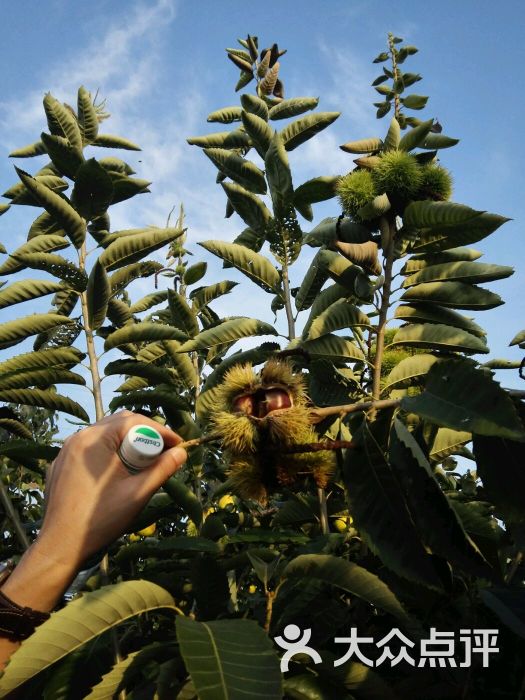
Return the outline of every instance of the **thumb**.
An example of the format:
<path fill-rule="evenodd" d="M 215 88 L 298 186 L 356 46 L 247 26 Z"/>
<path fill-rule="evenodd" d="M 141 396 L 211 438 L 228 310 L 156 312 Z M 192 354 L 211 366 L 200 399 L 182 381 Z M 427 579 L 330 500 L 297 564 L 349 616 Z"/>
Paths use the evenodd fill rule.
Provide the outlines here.
<path fill-rule="evenodd" d="M 180 469 L 187 459 L 187 455 L 186 450 L 180 447 L 173 447 L 164 451 L 152 465 L 132 477 L 137 480 L 137 491 L 143 494 L 151 494 L 158 490 L 167 479 Z"/>

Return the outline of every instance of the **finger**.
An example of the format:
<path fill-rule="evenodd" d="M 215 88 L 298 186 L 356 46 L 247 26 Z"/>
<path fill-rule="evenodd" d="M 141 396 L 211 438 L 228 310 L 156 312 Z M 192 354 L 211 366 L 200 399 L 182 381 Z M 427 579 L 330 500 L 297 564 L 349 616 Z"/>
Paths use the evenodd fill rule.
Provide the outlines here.
<path fill-rule="evenodd" d="M 162 453 L 160 457 L 149 467 L 137 474 L 129 477 L 135 480 L 137 487 L 136 492 L 139 497 L 149 495 L 159 489 L 165 481 L 180 469 L 187 459 L 187 453 L 183 448 L 177 447 L 172 447 Z"/>
<path fill-rule="evenodd" d="M 137 425 L 146 425 L 156 430 L 162 437 L 167 448 L 175 447 L 183 439 L 169 428 L 143 415 L 127 411 L 123 411 L 105 418 L 94 425 L 104 430 L 104 436 L 111 444 L 112 448 L 116 450 L 120 445 L 130 430 Z"/>

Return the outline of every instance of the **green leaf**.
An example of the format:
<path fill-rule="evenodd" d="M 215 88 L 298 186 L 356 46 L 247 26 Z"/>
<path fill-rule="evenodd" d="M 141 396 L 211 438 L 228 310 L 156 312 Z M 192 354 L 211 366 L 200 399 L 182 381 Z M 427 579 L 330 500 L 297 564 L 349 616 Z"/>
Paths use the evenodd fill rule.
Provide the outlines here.
<path fill-rule="evenodd" d="M 99 134 L 91 141 L 91 145 L 108 148 L 115 148 L 136 151 L 140 151 L 141 149 L 138 145 L 128 140 L 121 137 L 107 134 Z"/>
<path fill-rule="evenodd" d="M 306 116 L 287 125 L 280 133 L 284 146 L 287 151 L 293 150 L 298 146 L 305 142 L 330 125 L 340 116 L 340 112 L 320 112 Z"/>
<path fill-rule="evenodd" d="M 250 279 L 266 291 L 275 292 L 279 290 L 281 280 L 278 271 L 266 257 L 245 247 L 238 244 L 215 240 L 201 242 L 198 244 L 213 254 L 230 263 L 236 268 L 242 272 Z"/>
<path fill-rule="evenodd" d="M 512 340 L 509 344 L 509 346 L 518 345 L 522 345 L 525 341 L 525 329 L 516 334 Z"/>
<path fill-rule="evenodd" d="M 467 262 L 448 262 L 441 264 L 431 265 L 422 269 L 407 277 L 403 283 L 403 287 L 409 287 L 421 283 L 450 280 L 455 280 L 471 283 L 483 283 L 506 278 L 513 274 L 514 270 L 511 266 L 503 266 L 491 264 L 487 264 L 465 261 Z"/>
<path fill-rule="evenodd" d="M 472 437 L 471 433 L 463 431 L 452 430 L 448 428 L 439 428 L 437 432 L 430 450 L 429 457 L 432 462 L 440 463 L 449 456 L 453 454 L 460 453 L 461 448 L 467 443 L 471 441 Z"/>
<path fill-rule="evenodd" d="M 327 270 L 328 262 L 337 256 L 335 252 L 322 249 L 315 255 L 295 297 L 295 304 L 297 311 L 301 311 L 310 307 L 319 294 L 322 288 L 329 276 Z"/>
<path fill-rule="evenodd" d="M 306 203 L 314 203 L 328 200 L 335 196 L 335 186 L 339 178 L 337 177 L 322 176 L 307 181 L 295 189 L 294 198 L 294 204 L 297 207 Z"/>
<path fill-rule="evenodd" d="M 312 305 L 308 319 L 303 329 L 302 337 L 306 338 L 311 326 L 321 314 L 333 304 L 342 298 L 349 302 L 351 296 L 346 288 L 336 283 L 321 291 L 315 298 Z"/>
<path fill-rule="evenodd" d="M 229 106 L 215 111 L 209 114 L 207 118 L 207 122 L 216 122 L 228 124 L 236 121 L 240 121 L 242 113 L 242 108 L 238 106 Z"/>
<path fill-rule="evenodd" d="M 160 385 L 152 389 L 147 389 L 130 391 L 112 399 L 109 405 L 109 409 L 113 412 L 122 407 L 147 406 L 151 409 L 156 409 L 161 408 L 166 412 L 176 413 L 180 411 L 188 411 L 189 407 L 185 400 L 175 394 L 172 385 Z"/>
<path fill-rule="evenodd" d="M 424 391 L 420 395 L 402 398 L 402 409 L 415 413 L 428 420 L 441 426 L 483 435 L 514 439 L 525 439 L 525 433 L 511 399 L 495 380 L 484 371 L 476 368 L 473 362 L 465 361 L 447 360 L 436 364 L 429 371 Z"/>
<path fill-rule="evenodd" d="M 181 345 L 179 352 L 187 352 L 195 350 L 207 349 L 215 346 L 234 342 L 242 338 L 263 335 L 277 335 L 277 331 L 273 325 L 255 319 L 240 317 L 225 321 L 196 335 L 193 339 L 187 341 Z"/>
<path fill-rule="evenodd" d="M 86 228 L 85 222 L 79 215 L 66 199 L 59 195 L 40 183 L 21 169 L 15 168 L 22 182 L 34 197 L 49 214 L 54 217 L 66 233 L 76 248 L 80 248 L 85 238 Z"/>
<path fill-rule="evenodd" d="M 484 212 L 475 210 L 465 205 L 449 202 L 436 202 L 427 200 L 411 202 L 405 209 L 403 216 L 403 222 L 405 226 L 420 228 L 435 228 L 448 227 L 460 225 L 462 226 L 481 216 Z"/>
<path fill-rule="evenodd" d="M 433 150 L 447 148 L 454 146 L 459 143 L 459 139 L 452 138 L 442 134 L 434 133 L 429 133 L 422 144 L 419 146 L 426 149 Z"/>
<path fill-rule="evenodd" d="M 398 146 L 399 150 L 410 151 L 422 144 L 429 134 L 433 124 L 433 119 L 421 123 L 421 124 L 407 131 L 400 141 Z"/>
<path fill-rule="evenodd" d="M 305 554 L 292 559 L 285 568 L 282 574 L 282 578 L 300 577 L 308 580 L 317 579 L 340 588 L 368 602 L 372 605 L 391 614 L 406 624 L 410 624 L 409 618 L 401 603 L 387 585 L 374 574 L 355 563 L 332 555 L 310 554 Z"/>
<path fill-rule="evenodd" d="M 273 106 L 269 111 L 268 115 L 270 120 L 275 120 L 291 118 L 298 116 L 317 107 L 319 102 L 319 98 L 307 97 L 298 97 L 296 98 L 286 99 Z"/>
<path fill-rule="evenodd" d="M 327 334 L 312 340 L 302 341 L 300 347 L 313 359 L 328 359 L 335 362 L 339 362 L 364 361 L 364 356 L 362 351 L 352 342 L 348 339 L 343 337 L 331 334 Z"/>
<path fill-rule="evenodd" d="M 99 261 L 108 271 L 113 270 L 140 260 L 150 253 L 155 251 L 171 242 L 179 237 L 184 233 L 184 229 L 178 228 L 161 228 L 151 227 L 142 232 L 120 238 L 118 238 L 107 247 L 99 257 Z"/>
<path fill-rule="evenodd" d="M 173 326 L 180 329 L 186 336 L 191 338 L 198 334 L 199 330 L 199 326 L 195 314 L 189 306 L 185 298 L 179 293 L 172 290 L 168 290 L 168 302 L 171 314 L 171 319 Z"/>
<path fill-rule="evenodd" d="M 4 192 L 3 196 L 12 200 L 12 204 L 38 205 L 38 203 L 28 191 L 23 183 L 19 182 L 14 185 Z M 50 189 L 58 193 L 68 189 L 69 184 L 63 179 L 55 175 L 35 175 L 34 177 L 36 181 L 44 185 Z"/>
<path fill-rule="evenodd" d="M 89 417 L 84 408 L 70 398 L 58 394 L 51 390 L 31 389 L 0 390 L 0 401 L 39 407 L 46 408 L 50 410 L 64 412 L 79 418 L 87 423 L 89 422 Z"/>
<path fill-rule="evenodd" d="M 76 265 L 59 255 L 54 253 L 25 253 L 17 255 L 18 260 L 26 267 L 45 271 L 63 280 L 69 286 L 80 292 L 84 291 L 87 285 L 88 279 L 84 271 L 79 269 Z"/>
<path fill-rule="evenodd" d="M 463 329 L 480 338 L 485 338 L 486 334 L 484 330 L 477 324 L 469 318 L 457 312 L 447 308 L 436 305 L 438 304 L 415 303 L 407 305 L 401 305 L 397 307 L 394 318 L 413 323 L 436 323 Z"/>
<path fill-rule="evenodd" d="M 13 372 L 22 371 L 27 371 L 33 368 L 50 367 L 60 366 L 65 369 L 69 369 L 75 366 L 85 358 L 85 353 L 83 353 L 75 347 L 60 347 L 47 349 L 36 352 L 23 353 L 4 361 L 0 363 L 0 375 L 6 375 Z"/>
<path fill-rule="evenodd" d="M 253 113 L 243 111 L 242 116 L 242 120 L 244 128 L 256 147 L 260 156 L 264 158 L 274 132 L 265 119 Z"/>
<path fill-rule="evenodd" d="M 379 151 L 383 148 L 383 143 L 382 139 L 375 137 L 366 139 L 362 139 L 357 141 L 348 142 L 339 147 L 344 151 L 353 154 L 366 154 Z"/>
<path fill-rule="evenodd" d="M 410 323 L 397 331 L 392 342 L 387 347 L 394 347 L 399 346 L 469 353 L 488 353 L 489 349 L 484 339 L 473 335 L 464 330 L 438 323 L 420 324 Z"/>
<path fill-rule="evenodd" d="M 78 90 L 77 104 L 78 120 L 79 127 L 83 138 L 83 143 L 91 143 L 96 137 L 98 133 L 98 120 L 97 113 L 93 104 L 90 93 L 82 86 Z"/>
<path fill-rule="evenodd" d="M 267 225 L 271 218 L 269 210 L 260 198 L 240 185 L 233 183 L 229 183 L 223 182 L 222 186 L 228 198 L 235 210 L 248 226 L 258 233 L 263 234 L 266 230 Z"/>
<path fill-rule="evenodd" d="M 133 178 L 109 170 L 108 174 L 110 175 L 112 181 L 113 191 L 111 202 L 113 204 L 121 202 L 131 198 L 138 194 L 148 193 L 151 182 L 144 179 Z"/>
<path fill-rule="evenodd" d="M 63 174 L 72 179 L 74 179 L 77 171 L 84 161 L 82 152 L 71 145 L 67 139 L 59 135 L 49 134 L 42 132 L 41 139 L 52 162 L 60 174 Z"/>
<path fill-rule="evenodd" d="M 406 500 L 406 495 L 400 484 L 395 471 L 386 456 L 382 446 L 387 443 L 391 419 L 391 412 L 382 411 L 379 419 L 368 425 L 365 421 L 353 437 L 353 441 L 358 443 L 354 449 L 347 450 L 344 462 L 343 471 L 350 511 L 364 540 L 385 565 L 401 576 L 433 588 L 440 588 L 439 580 L 421 540 L 419 531 L 414 522 Z"/>
<path fill-rule="evenodd" d="M 243 108 L 246 112 L 254 114 L 268 122 L 268 106 L 264 100 L 257 96 L 247 93 L 240 96 L 241 102 Z"/>
<path fill-rule="evenodd" d="M 424 268 L 444 263 L 452 262 L 465 261 L 472 262 L 480 258 L 484 254 L 476 250 L 464 247 L 458 247 L 436 253 L 422 253 L 412 256 L 402 268 L 401 273 L 404 275 L 412 274 Z"/>
<path fill-rule="evenodd" d="M 265 194 L 267 190 L 264 174 L 257 166 L 250 161 L 229 150 L 220 148 L 204 148 L 203 151 L 220 171 L 242 186 L 246 189 L 254 193 Z"/>
<path fill-rule="evenodd" d="M 82 136 L 76 119 L 70 110 L 49 93 L 47 93 L 44 98 L 43 102 L 51 134 L 60 133 L 64 136 L 75 150 L 81 152 L 82 148 Z M 55 125 L 59 127 L 60 132 L 54 130 Z"/>
<path fill-rule="evenodd" d="M 150 363 L 141 362 L 136 360 L 117 360 L 107 364 L 104 370 L 105 375 L 125 375 L 147 379 L 150 385 L 169 384 L 175 384 L 175 377 L 166 367 L 158 367 Z M 118 390 L 122 390 L 119 386 Z"/>
<path fill-rule="evenodd" d="M 0 309 L 56 292 L 63 288 L 61 284 L 44 280 L 31 280 L 27 279 L 20 281 L 14 282 L 0 291 Z"/>
<path fill-rule="evenodd" d="M 76 174 L 75 185 L 73 190 L 72 199 L 79 214 L 87 220 L 91 220 L 105 213 L 112 201 L 114 192 L 113 183 L 111 178 L 103 167 L 92 157 L 81 165 Z"/>
<path fill-rule="evenodd" d="M 130 314 L 136 314 L 141 313 L 167 300 L 168 290 L 162 290 L 145 295 L 144 297 L 130 306 Z"/>
<path fill-rule="evenodd" d="M 239 283 L 227 280 L 203 287 L 200 287 L 192 291 L 189 296 L 192 301 L 194 310 L 198 310 L 206 306 L 217 298 L 231 292 L 234 287 Z"/>
<path fill-rule="evenodd" d="M 413 246 L 413 251 L 433 252 L 442 251 L 452 247 L 472 244 L 485 238 L 499 228 L 503 224 L 510 220 L 509 219 L 495 214 L 483 213 L 479 216 L 475 217 L 465 223 L 449 227 L 444 227 L 441 231 L 432 229 L 423 232 Z"/>
<path fill-rule="evenodd" d="M 419 284 L 405 291 L 401 298 L 402 301 L 415 302 L 425 302 L 433 304 L 438 304 L 450 308 L 477 310 L 492 309 L 504 303 L 500 296 L 488 290 L 462 282 L 447 281 L 445 282 L 431 282 Z"/>
<path fill-rule="evenodd" d="M 408 496 L 411 511 L 422 539 L 432 552 L 448 560 L 468 573 L 489 579 L 494 578 L 494 573 L 475 544 L 465 531 L 458 517 L 452 508 L 437 481 L 428 462 L 416 440 L 402 423 L 396 418 L 391 434 L 390 449 L 390 459 Z"/>
<path fill-rule="evenodd" d="M 104 267 L 98 259 L 94 265 L 89 276 L 86 293 L 86 297 L 88 317 L 88 324 L 90 329 L 95 330 L 99 328 L 103 324 L 107 314 L 108 305 L 111 292 L 111 286 Z"/>
<path fill-rule="evenodd" d="M 369 229 L 362 225 L 354 223 L 351 219 L 347 218 L 341 220 L 334 217 L 328 217 L 320 222 L 310 233 L 306 234 L 304 243 L 313 247 L 318 247 L 322 245 L 330 246 L 338 240 L 342 242 L 355 243 L 365 242 L 371 240 L 371 235 Z"/>
<path fill-rule="evenodd" d="M 103 675 L 101 680 L 94 685 L 90 693 L 84 696 L 84 700 L 112 700 L 115 696 L 123 680 L 125 674 L 141 650 L 129 654 L 126 658 L 115 663 L 109 672 Z"/>
<path fill-rule="evenodd" d="M 124 344 L 140 342 L 149 342 L 163 340 L 175 340 L 184 341 L 187 336 L 177 328 L 168 325 L 143 321 L 138 323 L 125 326 L 110 334 L 106 339 L 104 345 L 105 351 Z"/>
<path fill-rule="evenodd" d="M 11 440 L 7 442 L 0 443 L 0 455 L 16 461 L 31 459 L 42 459 L 51 462 L 55 459 L 61 448 L 45 444 L 40 444 L 33 442 L 31 438 L 28 440 Z"/>
<path fill-rule="evenodd" d="M 406 358 L 400 361 L 392 370 L 385 380 L 383 392 L 387 393 L 393 389 L 407 388 L 414 385 L 420 385 L 431 367 L 436 362 L 440 359 L 433 355 L 421 353 Z"/>
<path fill-rule="evenodd" d="M 280 217 L 285 217 L 291 209 L 293 200 L 293 190 L 292 177 L 287 154 L 281 137 L 279 133 L 275 132 L 268 148 L 265 158 L 266 176 L 268 180 L 275 216 Z"/>
<path fill-rule="evenodd" d="M 84 593 L 81 598 L 74 600 L 57 612 L 52 613 L 51 618 L 38 627 L 34 633 L 25 641 L 11 658 L 0 680 L 0 697 L 4 697 L 26 681 L 95 637 L 118 624 L 138 614 L 159 609 L 176 609 L 174 601 L 170 594 L 155 584 L 148 581 L 135 580 L 122 582 L 111 586 L 106 586 L 92 593 Z"/>
<path fill-rule="evenodd" d="M 155 261 L 136 262 L 122 267 L 112 274 L 109 278 L 112 294 L 115 295 L 127 287 L 133 281 L 139 278 L 144 278 L 153 275 L 161 270 L 163 266 L 159 263 Z"/>
<path fill-rule="evenodd" d="M 43 234 L 48 235 L 55 234 L 64 237 L 66 234 L 61 225 L 56 219 L 45 210 L 42 214 L 35 219 L 30 228 L 27 238 L 28 242 L 32 239 Z"/>
<path fill-rule="evenodd" d="M 419 110 L 423 109 L 426 105 L 429 97 L 415 94 L 411 94 L 401 99 L 401 103 L 406 107 L 410 109 Z"/>
<path fill-rule="evenodd" d="M 189 266 L 185 271 L 183 276 L 183 280 L 185 285 L 189 286 L 194 284 L 201 280 L 205 275 L 207 270 L 207 262 L 198 262 L 193 265 Z"/>
<path fill-rule="evenodd" d="M 203 519 L 203 510 L 200 502 L 191 489 L 182 482 L 182 479 L 174 476 L 165 481 L 162 487 L 170 497 L 175 504 L 183 509 L 184 513 L 188 515 L 197 527 L 200 527 Z"/>
<path fill-rule="evenodd" d="M 315 318 L 309 328 L 307 339 L 314 339 L 336 330 L 345 329 L 349 329 L 355 327 L 371 327 L 371 322 L 367 315 L 354 305 L 350 303 L 345 299 L 338 299 Z"/>
<path fill-rule="evenodd" d="M 282 696 L 282 679 L 279 666 L 279 660 L 275 652 L 271 641 L 258 624 L 252 620 L 221 620 L 209 622 L 198 622 L 189 618 L 178 617 L 176 621 L 177 636 L 181 653 L 200 700 L 249 700 L 256 696 L 269 700 L 280 700 Z"/>
<path fill-rule="evenodd" d="M 45 368 L 31 369 L 24 371 L 20 370 L 11 374 L 7 374 L 0 377 L 0 387 L 2 390 L 7 389 L 22 389 L 29 388 L 33 386 L 44 389 L 56 384 L 68 384 L 85 385 L 86 383 L 83 377 L 66 369 L 58 367 L 43 367 Z"/>
<path fill-rule="evenodd" d="M 45 147 L 42 141 L 38 141 L 21 148 L 16 149 L 9 154 L 9 157 L 16 158 L 24 158 L 33 157 L 45 154 L 47 152 Z"/>
<path fill-rule="evenodd" d="M 204 136 L 193 137 L 187 139 L 187 144 L 203 147 L 214 148 L 212 147 L 227 148 L 247 148 L 250 144 L 250 140 L 247 133 L 239 129 L 232 131 L 227 131 L 208 134 Z"/>
<path fill-rule="evenodd" d="M 395 117 L 393 117 L 390 124 L 389 129 L 385 138 L 383 149 L 385 151 L 396 150 L 400 147 L 401 133 L 399 123 Z"/>
<path fill-rule="evenodd" d="M 0 324 L 0 344 L 17 342 L 36 334 L 51 330 L 62 324 L 67 324 L 72 323 L 71 319 L 61 315 L 51 313 L 43 314 L 35 314 Z"/>

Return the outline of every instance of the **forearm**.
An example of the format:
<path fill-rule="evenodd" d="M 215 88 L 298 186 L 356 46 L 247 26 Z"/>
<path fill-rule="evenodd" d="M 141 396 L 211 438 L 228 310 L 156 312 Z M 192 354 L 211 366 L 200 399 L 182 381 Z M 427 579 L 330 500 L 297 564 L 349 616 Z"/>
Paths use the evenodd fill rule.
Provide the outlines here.
<path fill-rule="evenodd" d="M 2 593 L 19 606 L 28 607 L 41 612 L 50 612 L 55 607 L 64 591 L 75 576 L 76 571 L 69 566 L 57 563 L 56 559 L 50 556 L 46 547 L 37 540 L 27 551 L 23 556 L 13 572 L 1 587 Z M 20 642 L 13 641 L 4 637 L 0 634 L 0 669 L 4 667 L 9 658 L 19 646 Z"/>

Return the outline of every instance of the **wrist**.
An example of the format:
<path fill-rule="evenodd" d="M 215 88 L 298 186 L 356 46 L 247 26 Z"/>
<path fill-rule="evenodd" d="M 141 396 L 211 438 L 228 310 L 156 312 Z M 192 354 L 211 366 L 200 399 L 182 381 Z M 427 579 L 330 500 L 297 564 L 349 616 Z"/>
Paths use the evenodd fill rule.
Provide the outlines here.
<path fill-rule="evenodd" d="M 43 612 L 49 612 L 55 607 L 63 593 L 75 576 L 76 568 L 72 565 L 61 562 L 50 556 L 37 540 L 25 553 L 13 572 L 1 588 L 2 593 L 18 605 Z"/>

